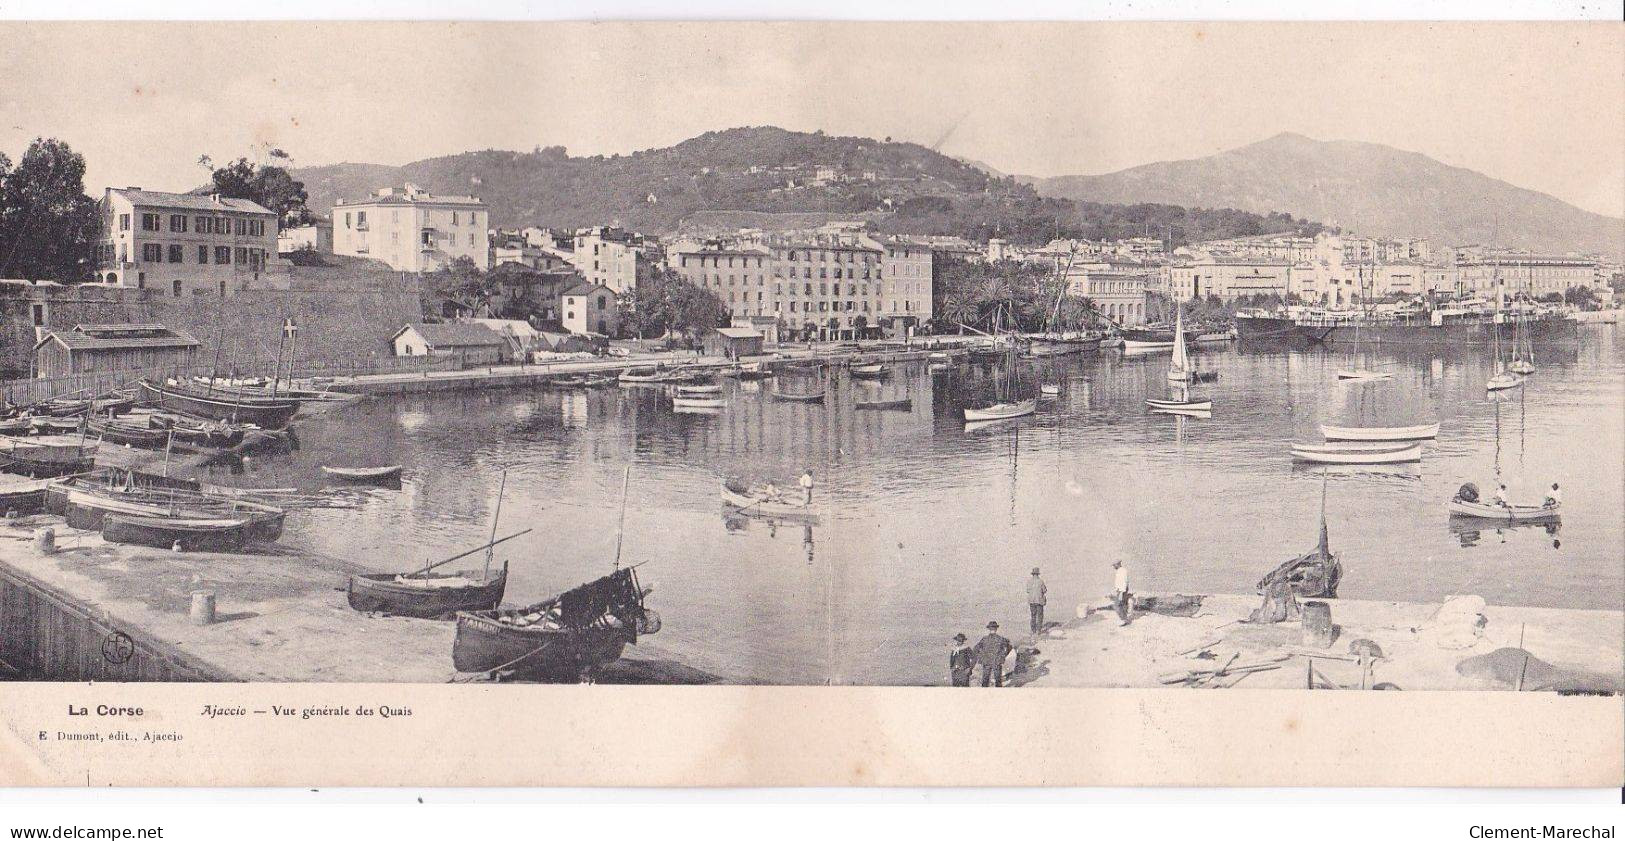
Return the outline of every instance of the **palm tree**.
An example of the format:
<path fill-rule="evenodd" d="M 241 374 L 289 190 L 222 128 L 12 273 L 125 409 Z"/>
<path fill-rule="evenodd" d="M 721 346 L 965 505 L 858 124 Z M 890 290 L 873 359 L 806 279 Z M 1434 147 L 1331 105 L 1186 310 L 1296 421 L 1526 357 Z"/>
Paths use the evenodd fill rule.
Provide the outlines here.
<path fill-rule="evenodd" d="M 942 320 L 948 323 L 958 325 L 959 333 L 963 336 L 966 322 L 976 319 L 980 314 L 980 309 L 976 301 L 962 290 L 956 290 L 947 297 L 940 300 L 939 306 Z"/>

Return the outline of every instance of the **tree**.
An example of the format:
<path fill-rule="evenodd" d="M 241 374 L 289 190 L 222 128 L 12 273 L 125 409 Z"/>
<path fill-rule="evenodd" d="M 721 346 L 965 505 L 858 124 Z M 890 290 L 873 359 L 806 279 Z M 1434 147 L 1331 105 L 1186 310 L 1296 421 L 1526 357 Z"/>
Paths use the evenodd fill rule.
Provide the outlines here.
<path fill-rule="evenodd" d="M 210 169 L 214 191 L 227 198 L 248 199 L 275 213 L 284 225 L 301 225 L 309 222 L 312 216 L 306 206 L 308 196 L 303 183 L 295 179 L 283 167 L 252 163 L 245 156 L 217 169 L 206 154 L 199 159 L 199 163 Z M 287 160 L 288 156 L 278 148 L 270 151 L 272 157 Z"/>
<path fill-rule="evenodd" d="M 720 325 L 727 314 L 726 306 L 713 291 L 699 287 L 674 270 L 664 269 L 640 280 L 633 295 L 623 308 L 622 315 L 638 336 L 648 338 L 671 332 L 683 333 L 691 340 Z"/>
<path fill-rule="evenodd" d="M 1588 286 L 1574 286 L 1566 289 L 1561 298 L 1565 303 L 1583 310 L 1597 309 L 1599 305 L 1598 298 L 1594 290 Z"/>
<path fill-rule="evenodd" d="M 447 302 L 455 304 L 457 308 L 492 316 L 492 299 L 502 293 L 503 287 L 499 274 L 482 272 L 467 256 L 460 256 L 441 268 L 425 276 L 422 286 L 424 297 L 424 309 L 426 313 L 438 315 L 442 305 Z"/>
<path fill-rule="evenodd" d="M 99 237 L 100 220 L 97 203 L 83 193 L 84 158 L 58 139 L 36 138 L 13 169 L 5 156 L 0 154 L 0 277 L 19 277 L 65 281 L 88 280 L 94 267 L 94 247 Z"/>

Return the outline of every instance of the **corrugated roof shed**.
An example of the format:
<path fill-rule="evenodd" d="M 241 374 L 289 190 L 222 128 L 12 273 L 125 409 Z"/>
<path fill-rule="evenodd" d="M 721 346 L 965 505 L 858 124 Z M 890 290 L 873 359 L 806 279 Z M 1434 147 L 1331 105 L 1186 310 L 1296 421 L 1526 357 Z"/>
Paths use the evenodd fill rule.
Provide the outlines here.
<path fill-rule="evenodd" d="M 200 341 L 187 332 L 161 325 L 143 324 L 114 324 L 110 325 L 79 325 L 71 331 L 53 331 L 47 334 L 36 344 L 36 348 L 54 339 L 70 350 L 108 350 L 150 347 L 196 347 L 201 345 Z"/>
<path fill-rule="evenodd" d="M 402 329 L 414 329 L 431 347 L 438 348 L 486 346 L 503 346 L 504 339 L 485 325 L 474 323 L 427 323 L 415 322 Z"/>

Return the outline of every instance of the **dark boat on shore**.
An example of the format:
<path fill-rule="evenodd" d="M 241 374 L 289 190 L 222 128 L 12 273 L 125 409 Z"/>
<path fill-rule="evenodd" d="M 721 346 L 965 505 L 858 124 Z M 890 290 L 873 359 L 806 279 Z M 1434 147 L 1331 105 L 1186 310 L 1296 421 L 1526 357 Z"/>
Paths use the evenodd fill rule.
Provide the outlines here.
<path fill-rule="evenodd" d="M 95 440 L 88 441 L 80 434 L 0 438 L 0 468 L 7 472 L 38 478 L 54 478 L 81 473 L 93 469 L 97 446 Z"/>
<path fill-rule="evenodd" d="M 108 542 L 168 549 L 178 546 L 182 551 L 237 552 L 254 542 L 269 542 L 280 536 L 284 514 L 280 512 L 248 512 L 241 516 L 219 517 L 174 517 L 108 513 L 102 519 L 102 536 Z"/>
<path fill-rule="evenodd" d="M 36 513 L 44 509 L 46 489 L 50 479 L 30 479 L 17 476 L 0 474 L 0 516 L 13 513 L 24 514 Z"/>
<path fill-rule="evenodd" d="M 194 419 L 179 415 L 155 414 L 150 416 L 149 423 L 152 427 L 173 431 L 173 441 L 190 447 L 211 448 L 227 448 L 241 444 L 250 426 L 223 421 Z"/>
<path fill-rule="evenodd" d="M 187 415 L 239 423 L 250 423 L 265 429 L 276 430 L 284 428 L 300 408 L 299 402 L 278 398 L 261 397 L 211 390 L 201 387 L 143 380 L 140 384 L 141 401 Z"/>
<path fill-rule="evenodd" d="M 475 571 L 411 574 L 386 573 L 353 575 L 349 578 L 347 593 L 348 605 L 358 611 L 428 619 L 449 618 L 462 611 L 492 611 L 499 606 L 505 591 L 508 569 L 505 563 L 501 569 L 486 573 Z"/>
<path fill-rule="evenodd" d="M 103 441 L 134 447 L 149 449 L 163 449 L 170 443 L 170 430 L 138 423 L 98 417 L 91 417 L 86 420 L 86 433 Z"/>
<path fill-rule="evenodd" d="M 601 666 L 619 659 L 627 643 L 635 644 L 639 635 L 658 632 L 661 623 L 658 614 L 646 608 L 644 598 L 651 591 L 640 586 L 634 568 L 626 568 L 572 589 L 550 599 L 519 609 L 458 612 L 452 660 L 457 672 L 490 674 L 499 678 L 552 682 L 572 682 L 591 677 Z"/>

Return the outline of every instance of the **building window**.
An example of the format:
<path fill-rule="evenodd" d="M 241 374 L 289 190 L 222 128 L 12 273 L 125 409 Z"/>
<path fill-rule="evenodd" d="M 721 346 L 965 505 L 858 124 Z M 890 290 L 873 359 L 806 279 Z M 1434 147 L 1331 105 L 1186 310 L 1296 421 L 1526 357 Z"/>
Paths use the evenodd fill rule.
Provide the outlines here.
<path fill-rule="evenodd" d="M 45 304 L 41 303 L 34 303 L 32 306 L 32 322 L 35 327 L 44 326 L 46 319 Z"/>
<path fill-rule="evenodd" d="M 197 248 L 197 262 L 200 264 L 208 264 L 208 260 L 209 250 L 207 246 L 199 245 Z"/>
<path fill-rule="evenodd" d="M 146 231 L 160 231 L 160 215 L 156 213 L 142 213 L 142 229 Z"/>
<path fill-rule="evenodd" d="M 172 293 L 174 297 L 180 297 L 182 294 L 182 281 L 177 279 L 172 281 Z"/>
<path fill-rule="evenodd" d="M 235 250 L 235 262 L 238 264 L 244 264 L 248 262 L 247 251 L 246 247 L 237 247 Z"/>
<path fill-rule="evenodd" d="M 126 231 L 130 230 L 131 224 L 131 214 L 120 214 L 118 218 L 118 229 L 121 231 Z"/>
<path fill-rule="evenodd" d="M 147 243 L 142 245 L 142 258 L 143 262 L 162 262 L 162 245 L 151 243 Z"/>
<path fill-rule="evenodd" d="M 217 246 L 215 249 L 215 263 L 225 265 L 231 263 L 231 248 L 228 246 Z"/>
<path fill-rule="evenodd" d="M 182 233 L 187 232 L 187 217 L 179 214 L 171 214 L 169 221 L 169 228 L 171 232 Z"/>

